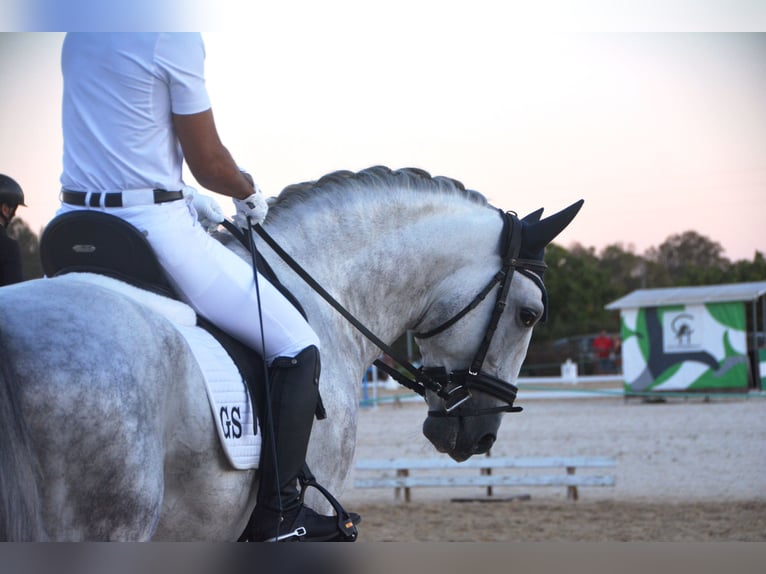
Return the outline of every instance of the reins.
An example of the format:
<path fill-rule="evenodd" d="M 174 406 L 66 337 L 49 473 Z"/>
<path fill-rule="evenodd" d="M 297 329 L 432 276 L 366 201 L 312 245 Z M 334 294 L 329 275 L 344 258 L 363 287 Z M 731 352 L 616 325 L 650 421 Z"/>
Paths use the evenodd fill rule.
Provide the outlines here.
<path fill-rule="evenodd" d="M 411 378 L 380 360 L 373 363 L 400 384 L 424 397 L 427 390 L 434 392 L 444 401 L 444 411 L 429 411 L 429 416 L 476 416 L 501 412 L 520 412 L 522 408 L 512 406 L 518 390 L 514 385 L 483 372 L 481 368 L 505 307 L 514 270 L 518 269 L 531 278 L 544 290 L 539 275 L 546 267 L 542 261 L 519 258 L 522 225 L 515 213 L 499 211 L 503 219 L 503 232 L 501 240 L 502 267 L 466 307 L 442 324 L 423 333 L 415 333 L 416 337 L 422 339 L 434 336 L 447 330 L 480 304 L 496 285 L 500 286 L 491 318 L 483 339 L 469 369 L 460 371 L 447 372 L 444 367 L 417 368 L 374 334 L 345 308 L 293 259 L 261 225 L 254 226 L 254 230 L 277 255 L 316 292 L 370 341 L 397 363 Z M 508 404 L 503 406 L 471 411 L 455 410 L 471 398 L 470 388 L 492 395 Z M 250 246 L 241 230 L 226 219 L 222 225 L 250 251 Z"/>
<path fill-rule="evenodd" d="M 412 375 L 413 379 L 405 378 L 397 371 L 379 360 L 375 362 L 377 366 L 395 378 L 398 382 L 422 396 L 425 396 L 425 389 L 433 390 L 438 393 L 440 385 L 425 375 L 418 376 L 420 370 L 405 359 L 373 333 L 346 309 L 328 292 L 289 254 L 276 241 L 262 226 L 258 225 L 253 228 L 261 237 L 289 267 L 339 313 L 369 340 Z M 250 247 L 246 241 L 245 236 L 239 228 L 228 220 L 224 220 L 222 225 L 250 251 Z M 446 400 L 447 396 L 439 395 Z"/>

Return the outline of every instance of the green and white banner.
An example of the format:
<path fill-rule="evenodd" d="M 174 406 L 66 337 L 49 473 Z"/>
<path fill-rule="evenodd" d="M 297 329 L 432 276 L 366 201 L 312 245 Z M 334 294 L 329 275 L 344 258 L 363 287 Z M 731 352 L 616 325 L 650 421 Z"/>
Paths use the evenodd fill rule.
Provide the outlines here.
<path fill-rule="evenodd" d="M 733 302 L 634 309 L 623 309 L 621 314 L 622 358 L 627 392 L 665 391 L 748 388 L 748 378 L 746 326 L 744 303 Z"/>

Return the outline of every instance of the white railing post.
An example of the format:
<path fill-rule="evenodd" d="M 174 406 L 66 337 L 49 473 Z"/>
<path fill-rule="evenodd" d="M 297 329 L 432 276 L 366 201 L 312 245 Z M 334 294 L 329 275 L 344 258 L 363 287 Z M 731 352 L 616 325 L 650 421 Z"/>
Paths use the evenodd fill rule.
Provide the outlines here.
<path fill-rule="evenodd" d="M 562 382 L 573 384 L 577 384 L 578 380 L 578 369 L 577 364 L 571 361 L 571 359 L 567 359 L 561 366 L 561 374 Z"/>

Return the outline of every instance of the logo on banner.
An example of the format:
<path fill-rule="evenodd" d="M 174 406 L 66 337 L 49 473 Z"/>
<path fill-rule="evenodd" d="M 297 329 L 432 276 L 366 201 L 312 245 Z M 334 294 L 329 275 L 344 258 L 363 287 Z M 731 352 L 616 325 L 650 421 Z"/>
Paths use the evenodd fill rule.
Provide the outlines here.
<path fill-rule="evenodd" d="M 701 350 L 703 347 L 703 319 L 693 310 L 686 310 L 677 312 L 665 312 L 663 315 L 663 344 L 665 353 L 678 353 Z"/>

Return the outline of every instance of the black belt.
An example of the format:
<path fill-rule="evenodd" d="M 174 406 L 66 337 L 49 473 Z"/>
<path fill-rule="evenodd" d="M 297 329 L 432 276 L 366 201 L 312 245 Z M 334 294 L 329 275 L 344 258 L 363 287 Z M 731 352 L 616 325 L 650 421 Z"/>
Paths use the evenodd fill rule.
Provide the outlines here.
<path fill-rule="evenodd" d="M 123 207 L 123 196 L 122 192 L 92 192 L 88 203 L 86 205 L 87 192 L 63 190 L 61 193 L 61 200 L 63 203 L 80 206 L 100 207 L 102 205 L 101 196 L 104 195 L 103 204 L 104 207 Z M 168 191 L 156 188 L 153 192 L 153 203 L 157 204 L 179 200 L 183 198 L 183 191 Z M 130 204 L 130 201 L 125 202 Z"/>

